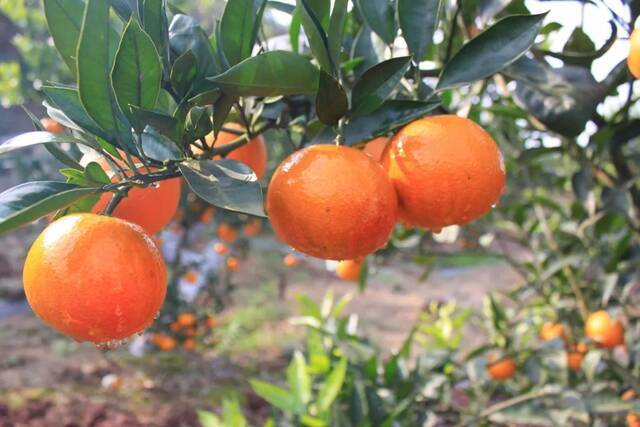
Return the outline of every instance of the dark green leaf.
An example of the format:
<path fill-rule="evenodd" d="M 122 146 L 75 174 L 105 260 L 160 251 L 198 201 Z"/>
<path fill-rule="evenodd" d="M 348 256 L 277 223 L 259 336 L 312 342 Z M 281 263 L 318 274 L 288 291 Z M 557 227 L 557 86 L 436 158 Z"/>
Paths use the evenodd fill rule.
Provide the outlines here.
<path fill-rule="evenodd" d="M 111 59 L 109 49 L 111 34 L 109 22 L 109 3 L 103 0 L 88 0 L 84 15 L 78 50 L 78 89 L 81 102 L 90 117 L 101 127 L 110 134 L 123 136 L 128 132 L 127 127 L 123 123 L 124 116 L 117 106 L 112 88 L 110 75 L 111 65 Z"/>
<path fill-rule="evenodd" d="M 417 63 L 422 59 L 428 48 L 432 45 L 434 33 L 438 25 L 439 17 L 442 6 L 442 0 L 398 0 L 398 14 L 400 26 L 404 38 L 410 51 L 414 56 Z"/>
<path fill-rule="evenodd" d="M 193 18 L 182 14 L 179 14 L 174 16 L 169 28 L 169 36 L 170 46 L 176 56 L 180 56 L 190 49 L 193 52 L 198 62 L 199 77 L 203 78 L 207 76 L 215 75 L 222 72 L 222 66 L 217 58 L 214 54 L 213 49 L 204 31 Z"/>
<path fill-rule="evenodd" d="M 185 95 L 189 93 L 198 74 L 198 67 L 197 60 L 194 54 L 191 50 L 188 50 L 177 58 L 174 62 L 170 75 L 170 79 L 171 83 L 180 94 Z"/>
<path fill-rule="evenodd" d="M 230 65 L 234 65 L 249 57 L 251 55 L 256 38 L 258 26 L 256 24 L 261 22 L 266 0 L 228 0 L 225 7 L 220 24 L 220 29 L 221 41 L 225 57 Z"/>
<path fill-rule="evenodd" d="M 9 189 L 0 194 L 0 233 L 25 225 L 41 217 L 71 204 L 98 191 L 98 188 L 89 188 L 61 182 L 45 181 L 39 181 L 25 183 Z"/>
<path fill-rule="evenodd" d="M 136 19 L 132 18 L 125 28 L 116 57 L 112 74 L 112 80 L 116 98 L 120 108 L 131 121 L 132 117 L 129 107 L 135 106 L 145 109 L 151 109 L 155 107 L 159 92 L 162 78 L 162 65 L 152 39 L 142 29 Z"/>
<path fill-rule="evenodd" d="M 301 20 L 299 8 L 295 8 L 290 25 L 289 30 L 290 43 L 292 47 L 292 49 L 295 53 L 299 53 L 300 47 L 300 39 L 299 39 L 301 28 Z"/>
<path fill-rule="evenodd" d="M 234 104 L 237 100 L 236 96 L 226 94 L 222 94 L 216 102 L 214 106 L 213 122 L 213 126 L 214 132 L 216 136 L 222 127 L 228 116 Z"/>
<path fill-rule="evenodd" d="M 318 85 L 318 71 L 307 59 L 295 53 L 275 50 L 247 59 L 231 68 L 223 74 L 209 79 L 228 92 L 240 96 L 270 96 L 300 94 L 314 94 Z"/>
<path fill-rule="evenodd" d="M 381 38 L 371 31 L 370 27 L 363 26 L 356 36 L 353 46 L 351 58 L 359 59 L 359 63 L 355 65 L 355 75 L 360 76 L 363 72 L 384 60 L 385 54 L 386 46 Z"/>
<path fill-rule="evenodd" d="M 386 134 L 391 131 L 427 114 L 435 109 L 440 105 L 438 101 L 426 101 L 392 100 L 386 102 L 377 110 L 369 114 L 351 119 L 345 128 L 344 134 L 347 145 L 354 145 Z"/>
<path fill-rule="evenodd" d="M 318 62 L 321 68 L 327 73 L 334 76 L 336 72 L 335 64 L 330 55 L 329 44 L 327 36 L 320 19 L 315 15 L 313 10 L 307 0 L 297 0 L 297 8 L 299 12 L 302 25 L 308 38 L 310 47 L 314 57 Z"/>
<path fill-rule="evenodd" d="M 54 43 L 62 58 L 67 64 L 73 75 L 76 75 L 76 53 L 81 28 L 83 13 L 85 5 L 82 0 L 44 0 L 44 11 L 50 33 L 53 39 Z"/>
<path fill-rule="evenodd" d="M 357 0 L 356 2 L 366 22 L 370 28 L 384 40 L 386 44 L 391 44 L 394 40 L 396 36 L 395 8 L 394 3 L 388 0 Z"/>
<path fill-rule="evenodd" d="M 146 33 L 150 36 L 154 43 L 157 51 L 161 58 L 164 69 L 168 72 L 169 68 L 169 56 L 170 58 L 169 47 L 168 20 L 167 20 L 165 0 L 144 0 L 143 26 Z"/>
<path fill-rule="evenodd" d="M 181 141 L 182 138 L 180 125 L 177 120 L 161 111 L 153 110 L 146 110 L 135 107 L 131 107 L 131 111 L 133 116 L 133 124 L 137 132 L 139 133 L 143 131 L 148 124 L 161 134 L 174 141 Z"/>
<path fill-rule="evenodd" d="M 290 4 L 279 1 L 270 0 L 266 2 L 268 7 L 270 7 L 285 13 L 292 14 L 294 13 L 295 7 L 295 6 Z"/>
<path fill-rule="evenodd" d="M 116 12 L 121 18 L 125 22 L 129 21 L 132 15 L 139 17 L 138 2 L 137 0 L 110 0 L 113 7 Z"/>
<path fill-rule="evenodd" d="M 185 123 L 185 132 L 187 141 L 197 140 L 203 138 L 212 131 L 212 122 L 206 107 L 195 106 L 188 113 Z"/>
<path fill-rule="evenodd" d="M 332 59 L 334 64 L 340 64 L 341 60 L 340 56 L 344 32 L 347 13 L 348 0 L 336 0 L 334 4 L 329 26 L 328 35 L 329 54 Z"/>
<path fill-rule="evenodd" d="M 533 44 L 546 14 L 536 15 L 517 15 L 504 18 L 465 44 L 444 68 L 440 76 L 437 89 L 441 90 L 467 84 L 490 76 L 498 72 L 521 57 Z"/>
<path fill-rule="evenodd" d="M 74 125 L 72 128 L 90 133 L 104 138 L 109 140 L 109 135 L 99 127 L 93 119 L 88 115 L 81 102 L 76 88 L 61 86 L 43 86 L 42 89 L 46 97 L 50 99 L 53 104 L 63 111 L 66 116 Z"/>
<path fill-rule="evenodd" d="M 201 106 L 214 105 L 222 95 L 219 89 L 213 89 L 212 90 L 206 91 L 197 95 L 188 101 L 194 105 Z"/>
<path fill-rule="evenodd" d="M 347 113 L 349 105 L 347 96 L 343 88 L 338 81 L 328 74 L 321 70 L 320 75 L 318 92 L 316 96 L 316 110 L 319 120 L 328 125 L 335 125 Z"/>
<path fill-rule="evenodd" d="M 151 126 L 147 126 L 141 136 L 142 149 L 146 156 L 157 161 L 162 162 L 169 160 L 179 160 L 184 158 L 184 154 L 177 144 L 157 131 Z"/>
<path fill-rule="evenodd" d="M 195 193 L 206 201 L 216 206 L 229 210 L 264 217 L 263 200 L 260 183 L 251 169 L 244 164 L 234 160 L 225 159 L 215 161 L 207 160 L 203 161 L 187 160 L 177 165 L 188 184 Z"/>
<path fill-rule="evenodd" d="M 352 93 L 352 115 L 358 115 L 367 114 L 375 110 L 382 105 L 397 87 L 410 65 L 411 61 L 411 57 L 399 57 L 385 61 L 374 66 L 365 72 L 356 83 Z"/>
<path fill-rule="evenodd" d="M 0 155 L 20 149 L 29 147 L 34 145 L 45 144 L 67 143 L 78 144 L 82 144 L 85 142 L 67 134 L 57 134 L 39 131 L 37 132 L 31 132 L 22 134 L 8 140 L 0 145 Z"/>

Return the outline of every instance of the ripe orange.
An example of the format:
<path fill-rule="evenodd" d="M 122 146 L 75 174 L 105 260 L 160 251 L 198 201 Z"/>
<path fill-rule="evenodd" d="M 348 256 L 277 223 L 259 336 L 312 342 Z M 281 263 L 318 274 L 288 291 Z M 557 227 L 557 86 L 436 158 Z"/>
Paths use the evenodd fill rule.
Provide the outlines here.
<path fill-rule="evenodd" d="M 505 185 L 505 171 L 503 159 L 498 147 L 489 134 L 471 120 L 453 115 L 440 115 L 422 118 L 407 125 L 396 134 L 385 150 L 382 163 L 398 193 L 400 219 L 407 225 L 428 228 L 438 233 L 444 226 L 465 224 L 484 215 L 498 202 Z"/>
<path fill-rule="evenodd" d="M 345 260 L 339 262 L 336 268 L 336 274 L 340 279 L 348 281 L 358 281 L 363 264 L 363 260 Z"/>
<path fill-rule="evenodd" d="M 610 349 L 620 345 L 624 344 L 624 327 L 620 321 L 612 319 L 606 311 L 602 310 L 590 314 L 586 321 L 585 330 L 585 335 L 590 338 L 593 339 L 600 348 Z"/>
<path fill-rule="evenodd" d="M 567 353 L 567 364 L 570 370 L 579 371 L 581 367 L 584 356 L 587 352 L 587 347 L 584 343 L 580 343 Z"/>
<path fill-rule="evenodd" d="M 188 351 L 193 351 L 195 348 L 195 340 L 191 338 L 186 340 L 185 340 L 183 344 L 183 348 Z"/>
<path fill-rule="evenodd" d="M 187 283 L 191 284 L 195 284 L 198 280 L 198 273 L 194 271 L 188 271 L 183 277 L 183 278 Z"/>
<path fill-rule="evenodd" d="M 247 144 L 243 145 L 229 153 L 226 158 L 239 161 L 250 167 L 256 174 L 259 180 L 263 177 L 266 170 L 267 158 L 267 149 L 265 141 L 263 137 L 259 135 L 250 140 Z M 211 133 L 205 137 L 208 146 L 220 147 L 230 143 L 240 137 L 230 132 L 220 131 L 217 138 L 214 141 L 214 135 Z M 224 127 L 240 131 L 246 130 L 243 126 L 237 123 L 226 123 Z M 200 149 L 194 149 L 194 154 L 201 154 Z"/>
<path fill-rule="evenodd" d="M 166 352 L 171 351 L 176 348 L 176 340 L 172 337 L 162 334 L 155 334 L 151 339 L 152 343 L 161 350 Z"/>
<path fill-rule="evenodd" d="M 181 185 L 179 177 L 167 180 L 160 181 L 143 188 L 135 187 L 129 190 L 127 197 L 123 198 L 114 210 L 112 216 L 141 225 L 148 234 L 152 235 L 163 229 L 172 219 L 175 215 L 179 205 L 181 189 Z M 108 192 L 103 194 L 93 208 L 94 213 L 103 212 L 113 197 L 113 193 Z M 95 159 L 107 173 L 111 175 L 112 170 L 105 158 L 82 160 L 87 162 Z M 111 181 L 116 182 L 122 178 L 114 174 Z"/>
<path fill-rule="evenodd" d="M 513 359 L 509 358 L 503 358 L 496 361 L 495 362 L 491 361 L 487 368 L 487 372 L 492 379 L 498 381 L 505 381 L 513 377 L 517 369 L 517 367 Z"/>
<path fill-rule="evenodd" d="M 213 220 L 215 216 L 215 209 L 211 207 L 209 207 L 203 211 L 200 217 L 200 222 L 204 223 L 205 224 L 210 224 Z"/>
<path fill-rule="evenodd" d="M 337 260 L 361 258 L 380 248 L 386 244 L 397 218 L 397 198 L 392 185 L 379 164 L 359 150 L 349 147 L 330 145 L 315 145 L 293 153 L 279 166 L 273 176 L 268 190 L 266 207 L 277 237 L 300 252 L 320 258 Z"/>
<path fill-rule="evenodd" d="M 236 240 L 238 232 L 237 230 L 228 225 L 223 223 L 219 225 L 217 232 L 220 239 L 226 242 L 230 243 Z"/>
<path fill-rule="evenodd" d="M 292 268 L 298 266 L 300 262 L 299 258 L 291 254 L 288 254 L 283 257 L 283 264 L 287 267 Z"/>
<path fill-rule="evenodd" d="M 176 321 L 181 327 L 186 328 L 192 327 L 196 325 L 197 324 L 197 320 L 195 316 L 193 314 L 189 313 L 183 313 L 179 314 Z"/>
<path fill-rule="evenodd" d="M 637 413 L 629 412 L 627 415 L 626 419 L 628 427 L 640 427 L 640 417 Z"/>
<path fill-rule="evenodd" d="M 261 222 L 258 220 L 251 220 L 244 225 L 244 234 L 249 237 L 254 237 L 260 234 L 262 227 Z"/>
<path fill-rule="evenodd" d="M 367 142 L 363 149 L 363 152 L 368 155 L 373 159 L 379 162 L 382 160 L 383 153 L 390 139 L 386 137 L 379 137 Z"/>
<path fill-rule="evenodd" d="M 207 327 L 211 328 L 215 328 L 218 324 L 218 322 L 216 318 L 212 316 L 208 316 L 206 319 L 206 323 Z"/>
<path fill-rule="evenodd" d="M 216 253 L 220 255 L 224 255 L 228 253 L 229 251 L 228 247 L 223 243 L 217 242 L 219 243 L 214 244 L 214 248 L 213 248 Z"/>
<path fill-rule="evenodd" d="M 640 30 L 636 29 L 631 33 L 630 44 L 630 49 L 629 54 L 627 60 L 628 67 L 631 73 L 636 79 L 640 79 Z"/>
<path fill-rule="evenodd" d="M 239 268 L 239 262 L 237 258 L 233 257 L 229 257 L 226 262 L 227 269 L 231 272 L 236 272 Z"/>
<path fill-rule="evenodd" d="M 152 323 L 164 300 L 167 287 L 166 267 L 156 246 L 139 226 L 119 219 L 91 214 L 73 214 L 62 218 L 49 225 L 39 236 L 30 249 L 26 258 L 23 274 L 24 290 L 30 305 L 36 314 L 55 329 L 79 341 L 102 343 L 126 338 L 144 329 Z"/>
<path fill-rule="evenodd" d="M 565 339 L 565 333 L 563 325 L 559 323 L 547 322 L 540 328 L 539 336 L 542 341 L 549 341 L 554 339 L 559 338 Z"/>
<path fill-rule="evenodd" d="M 42 118 L 40 121 L 45 130 L 51 133 L 60 133 L 64 131 L 65 127 L 56 121 L 52 119 L 48 118 Z"/>
<path fill-rule="evenodd" d="M 188 337 L 192 337 L 196 336 L 197 332 L 195 328 L 196 327 L 190 327 L 185 331 L 185 335 Z"/>
<path fill-rule="evenodd" d="M 180 324 L 177 322 L 173 322 L 170 324 L 170 328 L 171 332 L 175 333 L 179 332 L 182 328 Z"/>

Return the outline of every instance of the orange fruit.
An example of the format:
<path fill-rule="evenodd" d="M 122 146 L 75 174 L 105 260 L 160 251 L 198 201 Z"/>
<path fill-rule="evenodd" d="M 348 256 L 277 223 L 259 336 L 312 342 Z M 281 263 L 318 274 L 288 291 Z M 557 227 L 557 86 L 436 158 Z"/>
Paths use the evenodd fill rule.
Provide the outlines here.
<path fill-rule="evenodd" d="M 292 268 L 298 266 L 300 262 L 299 258 L 291 254 L 288 254 L 283 257 L 283 264 L 287 267 Z"/>
<path fill-rule="evenodd" d="M 589 315 L 586 322 L 585 329 L 585 335 L 590 338 L 593 339 L 600 348 L 609 349 L 624 344 L 624 334 L 625 332 L 623 324 L 618 320 L 611 319 L 608 313 L 604 310 L 600 310 Z"/>
<path fill-rule="evenodd" d="M 509 358 L 503 358 L 496 361 L 491 361 L 487 368 L 487 372 L 492 379 L 498 381 L 505 381 L 513 377 L 517 369 L 517 367 L 513 359 Z"/>
<path fill-rule="evenodd" d="M 640 427 L 640 415 L 637 414 L 630 411 L 627 415 L 626 419 L 628 427 Z"/>
<path fill-rule="evenodd" d="M 194 271 L 188 271 L 183 277 L 184 280 L 189 284 L 193 284 L 197 283 L 198 279 L 198 273 Z"/>
<path fill-rule="evenodd" d="M 231 272 L 236 272 L 239 268 L 239 262 L 237 258 L 233 257 L 229 257 L 226 262 L 227 269 Z"/>
<path fill-rule="evenodd" d="M 181 185 L 179 177 L 153 183 L 145 188 L 135 187 L 131 188 L 126 197 L 122 199 L 113 211 L 112 216 L 126 220 L 140 225 L 148 234 L 152 235 L 163 229 L 172 219 L 176 214 L 179 205 L 181 189 Z M 102 194 L 99 200 L 91 210 L 95 213 L 103 212 L 113 197 L 113 193 L 107 192 Z M 112 174 L 112 170 L 105 158 L 95 159 L 98 163 L 108 174 Z M 116 182 L 122 178 L 114 174 L 111 181 Z M 127 169 L 123 162 L 119 162 L 123 168 Z"/>
<path fill-rule="evenodd" d="M 211 328 L 215 328 L 218 324 L 218 322 L 216 318 L 212 316 L 208 316 L 206 319 L 206 323 L 207 327 Z"/>
<path fill-rule="evenodd" d="M 162 334 L 157 334 L 154 338 L 152 342 L 161 350 L 166 352 L 171 351 L 175 348 L 177 344 L 176 340 L 172 337 Z"/>
<path fill-rule="evenodd" d="M 251 168 L 259 179 L 263 177 L 266 170 L 267 158 L 267 149 L 265 139 L 260 135 L 255 137 L 245 144 L 234 150 L 225 157 L 231 159 L 239 161 L 245 164 Z M 236 140 L 239 136 L 230 132 L 220 131 L 215 141 L 213 132 L 207 135 L 205 139 L 209 147 L 214 146 L 218 148 Z M 237 123 L 226 123 L 224 127 L 244 132 L 245 128 Z M 201 150 L 194 148 L 194 154 L 201 154 Z"/>
<path fill-rule="evenodd" d="M 176 320 L 179 325 L 184 328 L 192 327 L 196 325 L 197 321 L 196 317 L 193 314 L 189 313 L 182 313 L 180 314 L 179 314 Z"/>
<path fill-rule="evenodd" d="M 182 328 L 180 324 L 177 322 L 172 322 L 170 325 L 170 331 L 174 333 L 175 333 L 179 332 Z"/>
<path fill-rule="evenodd" d="M 195 348 L 195 340 L 191 338 L 186 340 L 185 340 L 183 344 L 183 348 L 188 351 L 193 351 Z"/>
<path fill-rule="evenodd" d="M 237 230 L 228 225 L 223 223 L 224 224 L 220 224 L 217 230 L 218 236 L 223 241 L 230 243 L 236 240 L 238 234 Z"/>
<path fill-rule="evenodd" d="M 587 352 L 587 347 L 584 343 L 580 343 L 567 353 L 567 364 L 570 370 L 577 371 L 581 370 L 581 366 L 584 356 Z"/>
<path fill-rule="evenodd" d="M 261 222 L 258 220 L 251 220 L 244 225 L 244 234 L 249 237 L 254 237 L 260 234 L 262 227 Z"/>
<path fill-rule="evenodd" d="M 631 35 L 630 40 L 630 49 L 629 54 L 627 60 L 628 67 L 631 73 L 636 79 L 640 78 L 640 30 L 634 29 Z"/>
<path fill-rule="evenodd" d="M 565 333 L 563 325 L 559 323 L 547 322 L 540 328 L 539 336 L 542 341 L 549 341 L 554 339 L 559 338 L 565 339 Z"/>
<path fill-rule="evenodd" d="M 210 224 L 213 220 L 215 216 L 215 211 L 213 208 L 209 207 L 203 212 L 202 213 L 200 217 L 200 222 L 204 223 L 205 224 Z"/>
<path fill-rule="evenodd" d="M 339 262 L 336 268 L 336 274 L 340 279 L 348 281 L 358 281 L 363 264 L 363 260 L 347 260 Z"/>
<path fill-rule="evenodd" d="M 397 198 L 392 185 L 380 165 L 361 151 L 350 147 L 331 145 L 314 145 L 291 154 L 275 171 L 268 189 L 266 207 L 277 237 L 300 252 L 320 258 L 337 260 L 361 258 L 384 246 L 387 242 L 397 218 Z"/>
<path fill-rule="evenodd" d="M 397 191 L 399 204 L 399 217 L 406 225 L 426 228 L 438 232 L 444 227 L 451 225 L 463 225 L 486 214 L 498 202 L 505 185 L 505 170 L 502 156 L 496 143 L 487 132 L 471 120 L 453 115 L 440 115 L 422 118 L 411 123 L 399 131 L 384 150 L 382 163 Z"/>
<path fill-rule="evenodd" d="M 228 253 L 229 251 L 228 247 L 223 243 L 217 242 L 219 243 L 214 244 L 214 246 L 213 248 L 216 253 L 220 255 L 224 255 Z"/>
<path fill-rule="evenodd" d="M 165 264 L 155 244 L 139 226 L 119 219 L 91 214 L 72 214 L 64 217 L 52 223 L 41 233 L 28 252 L 23 271 L 24 291 L 31 307 L 38 316 L 58 331 L 79 341 L 102 343 L 123 339 L 143 330 L 152 323 L 164 300 L 167 288 L 167 276 Z"/>
<path fill-rule="evenodd" d="M 628 389 L 630 390 L 626 390 L 621 396 L 621 400 L 626 401 L 635 399 L 637 395 L 634 389 Z"/>
<path fill-rule="evenodd" d="M 185 335 L 188 337 L 192 337 L 196 336 L 197 332 L 195 328 L 194 327 L 190 327 L 185 331 Z"/>
<path fill-rule="evenodd" d="M 48 118 L 42 118 L 40 121 L 41 125 L 43 126 L 45 130 L 51 133 L 60 133 L 64 131 L 65 127 L 56 121 L 52 119 Z"/>
<path fill-rule="evenodd" d="M 363 152 L 368 155 L 373 159 L 379 162 L 382 160 L 383 153 L 390 139 L 386 137 L 378 137 L 368 142 L 363 148 Z"/>

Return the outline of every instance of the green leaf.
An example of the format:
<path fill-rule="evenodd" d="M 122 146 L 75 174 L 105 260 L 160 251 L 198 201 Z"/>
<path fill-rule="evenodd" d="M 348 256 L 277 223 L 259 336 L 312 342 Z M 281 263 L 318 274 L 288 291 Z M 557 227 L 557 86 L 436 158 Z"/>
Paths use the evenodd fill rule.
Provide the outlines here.
<path fill-rule="evenodd" d="M 50 33 L 53 39 L 54 43 L 62 58 L 67 64 L 73 75 L 76 75 L 76 53 L 82 23 L 83 11 L 85 6 L 83 0 L 44 0 L 44 11 Z"/>
<path fill-rule="evenodd" d="M 328 34 L 328 43 L 330 56 L 334 64 L 340 64 L 341 60 L 340 56 L 347 14 L 348 4 L 348 0 L 336 0 L 334 4 L 330 20 Z"/>
<path fill-rule="evenodd" d="M 359 273 L 358 280 L 358 288 L 360 293 L 364 292 L 366 290 L 369 271 L 369 262 L 367 258 L 365 258 L 362 264 L 361 269 Z"/>
<path fill-rule="evenodd" d="M 78 50 L 78 84 L 79 96 L 83 106 L 91 118 L 101 127 L 111 135 L 123 135 L 128 132 L 126 127 L 120 121 L 124 118 L 116 103 L 110 78 L 111 60 L 109 49 L 111 34 L 109 23 L 109 3 L 103 0 L 88 0 L 84 15 Z"/>
<path fill-rule="evenodd" d="M 234 65 L 251 56 L 252 51 L 257 37 L 257 31 L 261 22 L 266 0 L 228 0 L 225 7 L 220 24 L 220 29 L 221 41 L 224 54 L 230 65 Z"/>
<path fill-rule="evenodd" d="M 26 148 L 34 145 L 45 144 L 70 143 L 73 144 L 84 144 L 84 142 L 68 134 L 57 134 L 41 131 L 30 132 L 19 135 L 6 141 L 0 145 L 0 155 L 2 155 L 19 149 Z"/>
<path fill-rule="evenodd" d="M 216 206 L 233 211 L 264 217 L 263 200 L 260 183 L 251 169 L 243 163 L 229 159 L 223 159 L 215 161 L 209 160 L 202 161 L 186 160 L 178 164 L 179 168 L 188 184 L 195 193 L 206 201 Z"/>
<path fill-rule="evenodd" d="M 169 40 L 170 46 L 175 55 L 180 56 L 190 49 L 193 53 L 198 61 L 198 77 L 203 78 L 207 76 L 215 75 L 223 71 L 222 65 L 214 54 L 213 49 L 204 31 L 193 18 L 182 14 L 178 14 L 174 16 L 169 28 Z"/>
<path fill-rule="evenodd" d="M 311 380 L 309 375 L 307 372 L 306 363 L 303 355 L 298 351 L 296 351 L 292 360 L 287 370 L 287 376 L 289 387 L 291 392 L 301 405 L 306 405 L 311 399 Z"/>
<path fill-rule="evenodd" d="M 165 0 L 144 0 L 143 9 L 143 24 L 144 30 L 152 39 L 157 51 L 161 58 L 164 69 L 168 71 L 170 66 L 169 61 L 170 54 L 169 47 L 168 20 L 167 20 Z"/>
<path fill-rule="evenodd" d="M 437 27 L 443 2 L 442 0 L 398 0 L 398 15 L 401 30 L 410 52 L 414 55 L 416 62 L 420 62 L 427 50 L 433 44 L 433 36 Z"/>
<path fill-rule="evenodd" d="M 190 92 L 194 82 L 198 75 L 198 68 L 197 59 L 192 51 L 188 50 L 175 60 L 170 75 L 170 80 L 175 89 L 182 95 L 186 95 Z"/>
<path fill-rule="evenodd" d="M 325 381 L 321 386 L 317 398 L 317 404 L 319 411 L 323 412 L 329 409 L 341 390 L 344 382 L 348 363 L 346 358 L 342 358 L 338 363 L 338 365 L 330 372 Z"/>
<path fill-rule="evenodd" d="M 130 19 L 132 15 L 139 17 L 138 2 L 137 0 L 110 0 L 113 8 L 121 19 L 126 22 Z"/>
<path fill-rule="evenodd" d="M 142 149 L 146 156 L 157 161 L 162 162 L 169 160 L 179 160 L 184 158 L 184 154 L 179 146 L 174 142 L 157 131 L 151 126 L 147 126 L 141 136 L 141 141 Z"/>
<path fill-rule="evenodd" d="M 199 94 L 190 99 L 189 98 L 189 102 L 196 106 L 203 106 L 214 105 L 222 95 L 219 89 L 211 89 L 213 90 L 206 91 Z"/>
<path fill-rule="evenodd" d="M 345 141 L 346 145 L 356 145 L 362 142 L 370 140 L 378 136 L 384 135 L 416 119 L 424 116 L 435 109 L 440 105 L 438 101 L 389 100 L 385 102 L 381 107 L 372 113 L 351 119 L 345 127 L 344 131 Z"/>
<path fill-rule="evenodd" d="M 358 33 L 355 38 L 351 54 L 352 59 L 358 59 L 359 63 L 355 65 L 354 71 L 356 76 L 360 76 L 363 72 L 379 63 L 383 61 L 385 57 L 385 52 L 387 47 L 382 39 L 377 35 L 367 26 L 363 26 Z"/>
<path fill-rule="evenodd" d="M 132 123 L 137 132 L 142 133 L 147 125 L 152 127 L 161 134 L 167 137 L 173 141 L 178 142 L 182 140 L 181 129 L 180 125 L 176 119 L 159 110 L 146 110 L 133 106 L 130 108 L 133 118 Z"/>
<path fill-rule="evenodd" d="M 203 427 L 227 427 L 222 422 L 219 417 L 212 413 L 207 411 L 199 410 L 197 412 L 198 420 Z"/>
<path fill-rule="evenodd" d="M 374 66 L 365 72 L 355 84 L 352 95 L 352 115 L 359 115 L 367 114 L 374 111 L 385 102 L 389 98 L 400 82 L 410 65 L 411 61 L 411 57 L 398 57 L 380 63 Z"/>
<path fill-rule="evenodd" d="M 239 96 L 271 96 L 301 94 L 314 94 L 318 85 L 318 70 L 304 57 L 291 52 L 275 50 L 253 57 L 249 58 L 234 66 L 224 73 L 208 79 L 227 92 Z"/>
<path fill-rule="evenodd" d="M 247 427 L 247 422 L 242 412 L 238 401 L 234 399 L 234 400 L 225 399 L 223 402 L 223 411 L 224 425 L 230 427 Z"/>
<path fill-rule="evenodd" d="M 75 126 L 73 128 L 99 136 L 105 139 L 110 139 L 109 135 L 97 125 L 95 121 L 88 115 L 80 100 L 78 92 L 75 88 L 62 86 L 43 86 L 42 90 L 47 98 L 61 110 Z"/>
<path fill-rule="evenodd" d="M 470 83 L 490 76 L 498 72 L 521 57 L 533 44 L 546 14 L 539 14 L 535 15 L 518 15 L 510 16 L 501 20 L 465 44 L 444 68 L 442 72 L 436 90 L 442 90 Z"/>
<path fill-rule="evenodd" d="M 234 104 L 237 100 L 237 97 L 232 95 L 226 94 L 222 94 L 216 102 L 214 106 L 213 123 L 214 134 L 217 136 L 228 116 Z"/>
<path fill-rule="evenodd" d="M 286 413 L 293 414 L 300 414 L 300 409 L 294 396 L 288 391 L 280 387 L 258 380 L 252 379 L 250 383 L 255 393 L 257 394 L 272 405 L 282 410 Z"/>
<path fill-rule="evenodd" d="M 395 11 L 394 4 L 388 0 L 357 0 L 356 2 L 366 22 L 371 29 L 382 38 L 386 44 L 390 44 L 394 41 L 396 34 Z"/>
<path fill-rule="evenodd" d="M 301 30 L 301 21 L 300 12 L 297 6 L 294 11 L 289 29 L 289 33 L 290 43 L 292 47 L 292 51 L 299 54 L 300 46 L 300 40 L 299 38 Z"/>
<path fill-rule="evenodd" d="M 159 92 L 162 78 L 162 65 L 152 39 L 143 31 L 135 17 L 130 20 L 125 28 L 116 57 L 112 74 L 112 80 L 116 98 L 120 108 L 131 121 L 133 116 L 128 106 L 135 106 L 145 109 L 151 109 L 155 107 Z"/>
<path fill-rule="evenodd" d="M 297 0 L 297 8 L 300 14 L 301 22 L 307 36 L 312 53 L 314 57 L 318 62 L 321 68 L 327 73 L 336 76 L 336 69 L 335 64 L 330 55 L 329 44 L 327 35 L 323 27 L 320 18 L 315 15 L 313 10 L 307 0 Z"/>
<path fill-rule="evenodd" d="M 266 2 L 267 6 L 285 13 L 292 14 L 294 13 L 295 7 L 295 6 L 288 3 L 281 2 L 281 1 L 270 0 Z"/>
<path fill-rule="evenodd" d="M 38 181 L 24 183 L 0 193 L 0 233 L 22 226 L 50 213 L 68 206 L 81 199 L 97 192 L 99 188 L 89 188 L 63 182 L 45 181 Z"/>
<path fill-rule="evenodd" d="M 185 123 L 185 138 L 189 141 L 197 140 L 203 138 L 212 131 L 212 124 L 207 107 L 194 106 L 188 113 Z"/>
<path fill-rule="evenodd" d="M 330 75 L 321 70 L 320 73 L 318 92 L 316 96 L 316 112 L 320 121 L 328 125 L 335 125 L 347 113 L 349 105 L 347 96 L 344 89 L 340 83 Z"/>

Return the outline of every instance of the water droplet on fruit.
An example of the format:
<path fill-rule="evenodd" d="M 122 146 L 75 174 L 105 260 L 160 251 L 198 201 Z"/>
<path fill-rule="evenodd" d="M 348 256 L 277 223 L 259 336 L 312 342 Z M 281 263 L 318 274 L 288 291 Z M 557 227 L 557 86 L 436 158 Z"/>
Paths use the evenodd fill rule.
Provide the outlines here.
<path fill-rule="evenodd" d="M 150 185 L 151 188 L 156 188 L 156 189 L 160 187 L 160 183 L 156 182 L 152 183 Z"/>
<path fill-rule="evenodd" d="M 497 204 L 495 203 L 491 205 L 491 208 L 494 209 L 497 207 Z"/>

